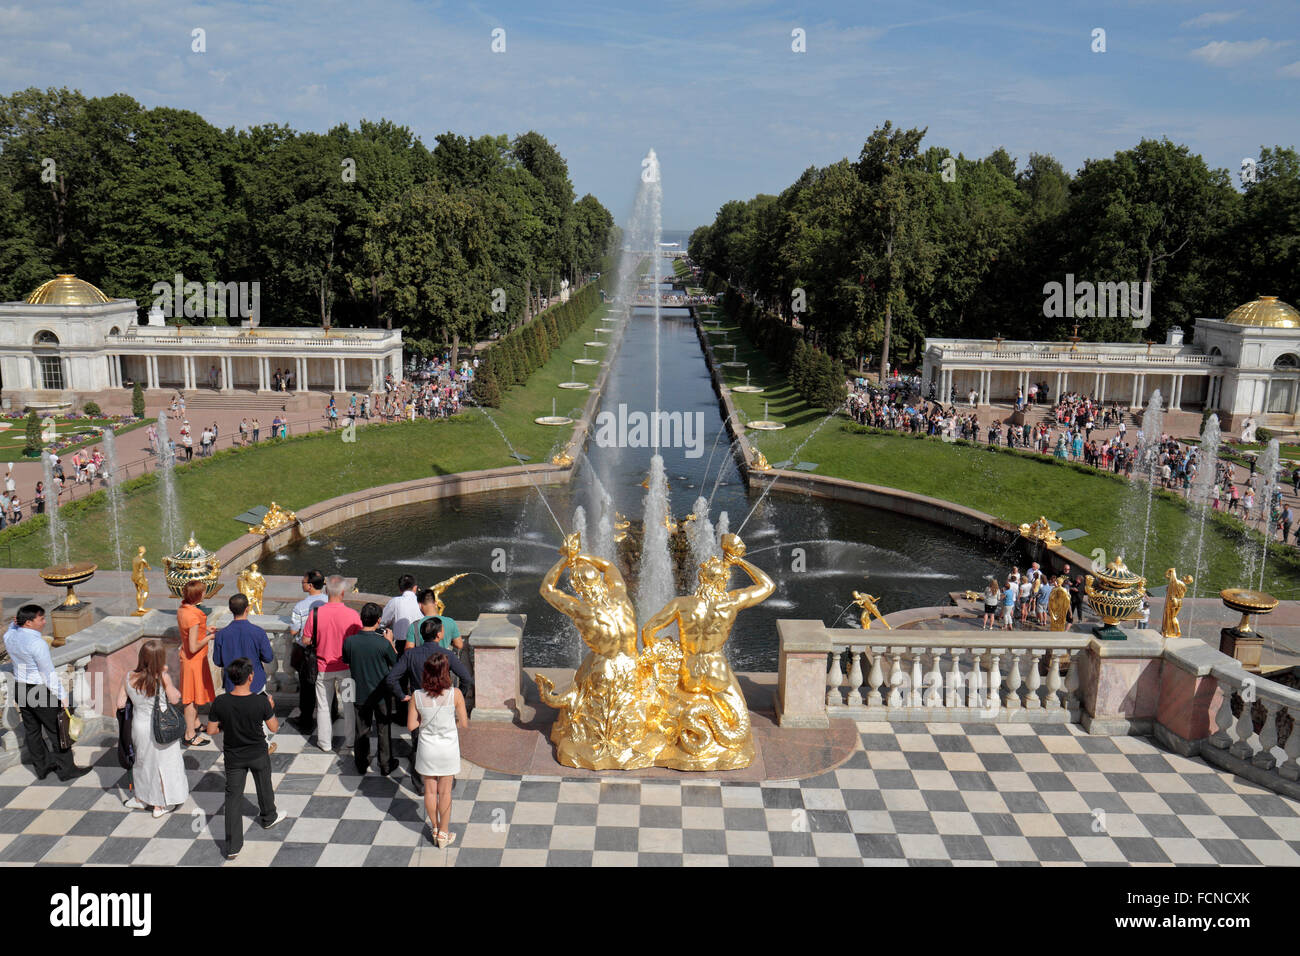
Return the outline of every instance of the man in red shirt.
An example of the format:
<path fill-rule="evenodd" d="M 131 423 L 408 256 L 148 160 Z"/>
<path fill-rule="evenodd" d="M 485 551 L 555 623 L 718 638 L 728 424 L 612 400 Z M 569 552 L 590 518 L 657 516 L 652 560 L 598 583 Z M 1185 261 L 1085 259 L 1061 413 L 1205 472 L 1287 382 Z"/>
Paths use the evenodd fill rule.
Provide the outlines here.
<path fill-rule="evenodd" d="M 316 646 L 318 667 L 316 687 L 317 713 L 317 747 L 326 752 L 331 752 L 333 739 L 330 715 L 334 695 L 351 686 L 350 668 L 342 659 L 342 650 L 345 639 L 362 628 L 360 614 L 344 604 L 345 580 L 336 574 L 326 581 L 327 602 L 311 609 L 303 629 L 303 644 Z M 354 708 L 350 706 L 339 707 L 343 713 L 344 731 L 343 751 L 354 746 Z"/>

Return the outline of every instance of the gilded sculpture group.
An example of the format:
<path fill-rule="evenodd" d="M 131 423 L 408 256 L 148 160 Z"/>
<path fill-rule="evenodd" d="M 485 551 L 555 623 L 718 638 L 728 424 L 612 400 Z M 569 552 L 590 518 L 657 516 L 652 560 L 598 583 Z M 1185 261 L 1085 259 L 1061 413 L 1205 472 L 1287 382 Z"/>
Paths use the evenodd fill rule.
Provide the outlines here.
<path fill-rule="evenodd" d="M 744 558 L 745 546 L 735 534 L 722 536 L 722 557 L 709 558 L 700 566 L 695 594 L 673 599 L 641 626 L 639 650 L 637 620 L 622 575 L 610 561 L 582 552 L 578 533 L 566 536 L 559 561 L 546 573 L 540 592 L 546 601 L 573 620 L 589 651 L 569 687 L 559 693 L 543 674 L 535 678 L 543 702 L 561 711 L 551 734 L 561 764 L 588 769 L 636 769 L 657 766 L 687 771 L 736 769 L 749 766 L 755 755 L 746 701 L 725 656 L 725 644 L 739 611 L 760 603 L 774 592 L 774 581 Z M 750 577 L 749 585 L 728 591 L 731 570 L 739 569 Z M 679 638 L 661 638 L 659 633 L 676 623 Z M 566 569 L 574 595 L 557 586 Z"/>

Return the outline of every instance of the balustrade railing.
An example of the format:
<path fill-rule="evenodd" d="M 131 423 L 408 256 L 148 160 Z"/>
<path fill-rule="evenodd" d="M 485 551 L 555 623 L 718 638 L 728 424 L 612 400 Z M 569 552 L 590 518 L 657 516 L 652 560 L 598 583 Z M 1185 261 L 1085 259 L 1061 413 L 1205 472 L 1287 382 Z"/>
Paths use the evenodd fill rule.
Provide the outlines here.
<path fill-rule="evenodd" d="M 1068 722 L 1078 720 L 1080 706 L 1076 655 L 1088 645 L 1088 635 L 1007 632 L 997 637 L 963 637 L 882 632 L 879 636 L 856 630 L 829 630 L 833 648 L 827 673 L 827 715 L 899 720 L 916 720 Z"/>
<path fill-rule="evenodd" d="M 1295 733 L 1295 716 L 1300 713 L 1300 692 L 1268 679 L 1251 674 L 1240 667 L 1226 662 L 1211 668 L 1211 674 L 1217 683 L 1221 699 L 1215 718 L 1218 730 L 1205 741 L 1211 746 L 1251 765 L 1259 771 L 1275 774 L 1289 781 L 1300 781 L 1300 733 Z"/>

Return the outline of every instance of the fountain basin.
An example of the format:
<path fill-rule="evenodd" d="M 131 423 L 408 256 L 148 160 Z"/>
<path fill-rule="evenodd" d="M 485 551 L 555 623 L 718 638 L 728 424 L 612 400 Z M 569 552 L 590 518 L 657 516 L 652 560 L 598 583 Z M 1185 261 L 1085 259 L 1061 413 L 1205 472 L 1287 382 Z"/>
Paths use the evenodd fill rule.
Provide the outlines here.
<path fill-rule="evenodd" d="M 589 365 L 596 365 L 600 364 L 600 360 L 585 358 L 571 360 L 574 364 Z"/>
<path fill-rule="evenodd" d="M 742 385 L 740 386 L 733 386 L 730 390 L 737 393 L 752 394 L 760 393 L 764 390 L 762 387 L 747 385 Z"/>
<path fill-rule="evenodd" d="M 562 416 L 542 416 L 534 419 L 536 424 L 547 426 L 563 426 L 573 424 L 574 419 Z"/>
<path fill-rule="evenodd" d="M 602 341 L 589 341 L 584 343 L 586 346 L 591 347 L 602 348 L 606 347 L 607 343 Z"/>
<path fill-rule="evenodd" d="M 740 361 L 736 361 L 729 361 L 720 363 L 721 366 L 727 368 L 743 368 L 748 366 L 748 363 Z"/>
<path fill-rule="evenodd" d="M 580 390 L 585 390 L 590 388 L 590 384 L 583 382 L 563 382 L 558 383 L 558 387 L 563 389 Z"/>
<path fill-rule="evenodd" d="M 747 427 L 753 429 L 763 431 L 773 431 L 782 430 L 786 428 L 785 424 L 769 420 L 753 420 L 746 423 Z"/>

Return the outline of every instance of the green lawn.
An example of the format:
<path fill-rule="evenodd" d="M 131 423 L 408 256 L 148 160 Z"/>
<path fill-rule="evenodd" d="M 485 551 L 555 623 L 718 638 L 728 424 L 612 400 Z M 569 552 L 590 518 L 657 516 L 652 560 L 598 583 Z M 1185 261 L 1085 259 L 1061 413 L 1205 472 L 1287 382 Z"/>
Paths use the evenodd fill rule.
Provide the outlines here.
<path fill-rule="evenodd" d="M 1109 559 L 1127 550 L 1126 561 L 1136 570 L 1146 517 L 1146 488 L 1084 466 L 1063 465 L 1042 457 L 926 438 L 866 432 L 842 415 L 830 418 L 801 400 L 762 352 L 750 346 L 740 329 L 724 320 L 720 328 L 729 329 L 728 341 L 737 343 L 736 359 L 749 363 L 750 383 L 766 388 L 761 394 L 732 393 L 733 404 L 750 420 L 766 416 L 788 425 L 782 432 L 747 431 L 749 439 L 773 464 L 790 459 L 799 445 L 806 442 L 794 462 L 817 462 L 815 473 L 902 489 L 949 500 L 1019 524 L 1043 516 L 1089 533 L 1066 545 L 1087 556 L 1100 547 Z M 1236 520 L 1217 513 L 1205 524 L 1202 564 L 1209 568 L 1195 588 L 1199 597 L 1233 586 L 1258 586 L 1258 572 L 1247 582 L 1242 565 L 1243 542 L 1252 542 L 1245 550 L 1258 554 L 1261 538 Z M 1189 573 L 1195 555 L 1183 552 L 1191 521 L 1180 497 L 1158 491 L 1152 502 L 1152 522 L 1145 569 L 1152 588 L 1163 584 L 1165 568 L 1177 565 L 1180 574 Z M 1295 597 L 1300 586 L 1300 559 L 1294 549 L 1272 545 L 1266 568 L 1265 589 L 1282 598 Z M 745 369 L 721 369 L 729 385 L 745 384 Z"/>
<path fill-rule="evenodd" d="M 26 443 L 26 419 L 10 419 L 5 421 L 10 427 L 0 430 L 0 458 L 7 460 L 21 457 Z M 108 427 L 115 424 L 114 419 L 102 418 L 83 418 L 73 420 L 65 419 L 56 419 L 56 433 L 59 440 L 64 440 L 93 426 Z M 97 436 L 86 441 L 68 447 L 66 451 L 70 452 L 87 444 L 92 444 L 100 440 Z M 61 449 L 58 454 L 63 454 L 66 450 Z"/>
<path fill-rule="evenodd" d="M 518 465 L 500 435 L 479 409 L 471 408 L 449 420 L 358 426 L 355 442 L 343 443 L 341 433 L 317 433 L 262 443 L 256 448 L 227 450 L 178 468 L 175 473 L 184 539 L 192 529 L 203 546 L 213 551 L 247 531 L 232 519 L 252 507 L 272 501 L 292 510 L 360 489 L 437 474 Z M 558 389 L 556 383 L 570 379 L 570 359 L 583 356 L 583 342 L 597 338 L 593 331 L 607 310 L 601 304 L 524 385 L 509 389 L 500 408 L 488 410 L 519 453 L 536 462 L 548 460 L 554 446 L 568 440 L 573 429 L 535 425 L 533 418 L 551 414 L 553 396 L 558 414 L 571 414 L 585 403 L 590 392 Z M 124 549 L 145 544 L 151 563 L 158 568 L 164 552 L 159 511 L 160 491 L 156 474 L 126 482 L 120 520 Z M 64 507 L 73 560 L 94 560 L 104 568 L 116 567 L 104 491 Z M 41 516 L 0 533 L 0 546 L 11 545 L 13 567 L 41 567 L 48 563 L 46 521 Z M 594 381 L 600 367 L 579 365 L 579 380 Z M 602 357 L 606 349 L 590 349 L 591 357 Z"/>

